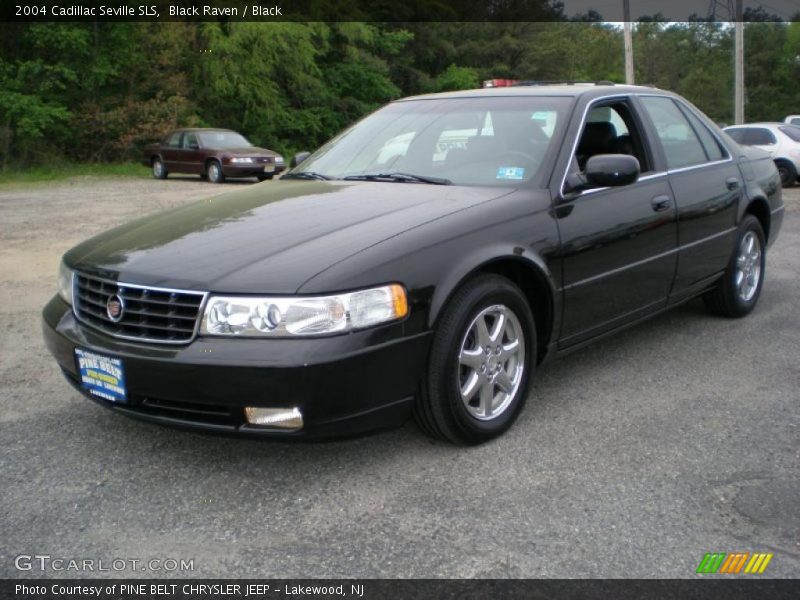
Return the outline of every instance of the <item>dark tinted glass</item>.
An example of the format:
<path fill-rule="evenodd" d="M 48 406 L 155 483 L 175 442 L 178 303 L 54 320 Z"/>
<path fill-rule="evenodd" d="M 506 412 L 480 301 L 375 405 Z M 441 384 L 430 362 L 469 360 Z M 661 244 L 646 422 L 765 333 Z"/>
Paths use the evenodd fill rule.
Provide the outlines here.
<path fill-rule="evenodd" d="M 746 136 L 747 130 L 740 128 L 735 129 L 726 129 L 725 132 L 727 134 L 739 144 L 744 144 Z"/>
<path fill-rule="evenodd" d="M 777 143 L 775 136 L 770 130 L 763 128 L 750 128 L 747 133 L 746 142 L 749 145 L 771 145 Z"/>

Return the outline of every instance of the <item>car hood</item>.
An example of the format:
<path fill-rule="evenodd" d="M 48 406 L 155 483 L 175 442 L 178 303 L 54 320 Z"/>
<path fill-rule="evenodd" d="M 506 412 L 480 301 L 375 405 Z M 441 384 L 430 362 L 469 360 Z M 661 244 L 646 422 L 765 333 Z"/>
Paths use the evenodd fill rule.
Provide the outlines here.
<path fill-rule="evenodd" d="M 277 152 L 268 149 L 252 146 L 246 146 L 248 147 L 220 149 L 220 152 L 232 156 L 278 156 Z"/>
<path fill-rule="evenodd" d="M 65 264 L 81 271 L 133 284 L 232 293 L 294 293 L 309 279 L 334 264 L 402 232 L 508 193 L 509 189 L 447 186 L 405 183 L 359 182 L 278 181 L 259 185 L 197 202 L 118 227 L 76 246 L 65 255 Z"/>

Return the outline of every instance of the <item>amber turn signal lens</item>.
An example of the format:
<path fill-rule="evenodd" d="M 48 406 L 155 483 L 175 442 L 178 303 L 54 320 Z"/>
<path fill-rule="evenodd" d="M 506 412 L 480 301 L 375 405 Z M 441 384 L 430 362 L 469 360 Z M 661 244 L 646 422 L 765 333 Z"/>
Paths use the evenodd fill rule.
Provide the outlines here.
<path fill-rule="evenodd" d="M 392 297 L 394 313 L 396 318 L 404 318 L 408 313 L 408 304 L 405 290 L 401 285 L 395 284 L 390 285 Z"/>

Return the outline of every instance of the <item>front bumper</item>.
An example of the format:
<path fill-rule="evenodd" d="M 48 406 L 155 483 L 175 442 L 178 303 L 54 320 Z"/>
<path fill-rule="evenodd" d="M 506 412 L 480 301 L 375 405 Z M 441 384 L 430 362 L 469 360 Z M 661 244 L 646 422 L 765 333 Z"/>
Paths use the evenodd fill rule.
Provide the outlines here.
<path fill-rule="evenodd" d="M 352 435 L 401 425 L 408 417 L 424 371 L 430 342 L 430 332 L 407 336 L 402 323 L 340 336 L 310 339 L 249 339 L 199 338 L 183 347 L 124 342 L 91 329 L 76 320 L 69 306 L 56 295 L 43 310 L 43 329 L 46 343 L 70 383 L 81 390 L 74 351 L 77 347 L 123 359 L 129 403 L 117 404 L 83 393 L 101 405 L 130 416 L 164 424 L 242 435 L 281 437 L 325 438 Z M 290 432 L 251 426 L 244 421 L 244 406 L 277 408 L 295 406 L 303 413 L 304 428 Z"/>
<path fill-rule="evenodd" d="M 231 178 L 242 177 L 249 177 L 268 176 L 272 175 L 276 176 L 283 172 L 286 168 L 286 164 L 276 164 L 273 171 L 264 171 L 264 164 L 234 164 L 228 163 L 222 165 L 222 170 L 224 175 Z"/>

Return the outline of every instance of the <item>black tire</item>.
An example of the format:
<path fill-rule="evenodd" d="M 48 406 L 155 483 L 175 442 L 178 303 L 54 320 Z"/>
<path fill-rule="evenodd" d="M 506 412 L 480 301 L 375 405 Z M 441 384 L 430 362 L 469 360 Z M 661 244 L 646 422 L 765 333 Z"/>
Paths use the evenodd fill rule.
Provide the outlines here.
<path fill-rule="evenodd" d="M 787 188 L 792 186 L 798 181 L 798 173 L 793 163 L 783 160 L 775 161 L 778 169 L 781 180 L 782 187 Z"/>
<path fill-rule="evenodd" d="M 154 157 L 151 161 L 151 168 L 153 176 L 157 179 L 166 179 L 168 176 L 168 172 L 162 161 L 160 157 Z"/>
<path fill-rule="evenodd" d="M 704 302 L 708 310 L 713 314 L 733 318 L 744 317 L 753 310 L 759 299 L 765 276 L 766 256 L 766 246 L 764 232 L 758 219 L 749 213 L 742 221 L 737 232 L 736 240 L 732 254 L 723 276 L 712 290 L 706 293 L 703 297 Z M 753 235 L 757 238 L 759 246 L 759 256 L 757 261 L 751 261 L 752 269 L 758 268 L 758 279 L 751 296 L 747 298 L 742 296 L 737 280 L 739 275 L 743 242 L 749 235 Z M 742 277 L 747 278 L 743 272 Z"/>
<path fill-rule="evenodd" d="M 221 164 L 216 160 L 212 160 L 207 163 L 206 174 L 208 181 L 212 183 L 217 184 L 224 183 L 225 179 L 225 176 L 222 170 Z"/>
<path fill-rule="evenodd" d="M 259 182 L 262 182 L 266 180 L 272 180 L 274 176 L 273 174 L 268 174 L 270 175 L 258 175 L 257 178 Z"/>
<path fill-rule="evenodd" d="M 527 396 L 529 383 L 536 361 L 536 335 L 533 315 L 525 297 L 518 287 L 506 278 L 491 273 L 473 277 L 456 292 L 445 308 L 435 332 L 430 355 L 426 381 L 422 385 L 415 407 L 415 418 L 423 430 L 433 437 L 459 444 L 479 444 L 499 436 L 513 424 L 523 407 Z M 504 331 L 497 340 L 498 356 L 494 359 L 480 355 L 476 362 L 486 361 L 480 369 L 497 367 L 496 379 L 509 367 L 515 375 L 516 384 L 511 391 L 504 391 L 479 372 L 461 364 L 459 357 L 463 347 L 475 345 L 482 351 L 483 347 L 474 336 L 476 319 L 482 318 L 491 330 L 497 326 L 498 320 L 492 321 L 492 311 L 506 309 L 505 321 L 518 338 L 522 338 L 522 358 L 518 355 L 504 364 L 498 349 L 511 344 L 511 336 Z M 480 398 L 484 386 L 490 386 L 490 407 L 499 396 L 500 400 L 496 415 L 476 416 L 482 405 L 479 397 L 478 406 L 468 407 L 469 401 L 462 400 L 461 387 L 474 375 L 480 383 L 477 393 Z"/>

